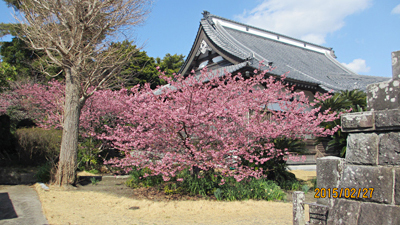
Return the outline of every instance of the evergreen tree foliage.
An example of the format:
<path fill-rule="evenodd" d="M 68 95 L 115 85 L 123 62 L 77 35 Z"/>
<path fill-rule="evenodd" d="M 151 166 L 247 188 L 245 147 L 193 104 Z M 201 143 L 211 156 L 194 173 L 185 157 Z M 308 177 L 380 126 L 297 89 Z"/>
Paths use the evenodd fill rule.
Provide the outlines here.
<path fill-rule="evenodd" d="M 171 76 L 175 73 L 178 73 L 184 62 L 185 55 L 178 55 L 176 54 L 172 55 L 168 53 L 163 57 L 165 58 L 161 59 L 158 56 L 156 59 L 156 63 L 158 67 L 159 65 L 160 70 L 164 72 L 166 76 Z"/>
<path fill-rule="evenodd" d="M 12 66 L 6 62 L 0 62 L 0 92 L 2 92 L 4 87 L 9 87 L 9 81 L 13 81 L 15 78 L 17 74 L 16 69 L 14 66 Z"/>
<path fill-rule="evenodd" d="M 0 38 L 5 36 L 8 35 L 17 36 L 17 32 L 18 34 L 20 31 L 20 26 L 19 24 L 9 23 L 0 23 Z M 19 9 L 19 1 L 17 0 L 3 0 L 6 4 L 8 7 L 12 7 L 15 11 L 18 11 Z"/>
<path fill-rule="evenodd" d="M 130 48 L 135 52 L 133 56 L 130 61 L 126 63 L 122 70 L 120 75 L 123 77 L 129 77 L 128 82 L 125 84 L 128 89 L 133 86 L 139 84 L 143 85 L 146 83 L 150 83 L 152 89 L 155 89 L 159 85 L 163 85 L 167 83 L 164 80 L 159 78 L 159 72 L 157 68 L 158 67 L 160 71 L 164 72 L 166 76 L 171 77 L 174 73 L 178 73 L 180 69 L 184 62 L 184 56 L 176 54 L 172 55 L 168 53 L 165 55 L 163 59 L 150 57 L 148 56 L 146 51 L 139 51 L 136 45 L 132 45 L 127 41 L 120 43 L 116 43 L 122 48 Z"/>
<path fill-rule="evenodd" d="M 0 57 L 3 63 L 6 63 L 14 68 L 17 75 L 14 79 L 19 80 L 29 79 L 36 83 L 46 83 L 56 75 L 61 71 L 61 67 L 57 66 L 50 66 L 45 62 L 49 60 L 42 51 L 36 51 L 29 48 L 24 41 L 17 37 L 14 37 L 11 42 L 4 42 L 0 47 Z M 51 75 L 53 75 L 53 77 L 44 75 L 43 71 L 45 71 Z M 57 79 L 63 79 L 62 75 L 57 77 Z"/>

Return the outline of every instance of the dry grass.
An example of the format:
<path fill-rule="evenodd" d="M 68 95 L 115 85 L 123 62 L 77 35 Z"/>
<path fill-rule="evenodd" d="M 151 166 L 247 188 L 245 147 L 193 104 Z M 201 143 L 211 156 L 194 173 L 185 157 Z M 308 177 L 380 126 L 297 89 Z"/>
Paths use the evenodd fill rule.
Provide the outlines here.
<path fill-rule="evenodd" d="M 201 200 L 197 201 L 161 201 L 139 200 L 126 197 L 119 197 L 111 194 L 95 192 L 91 191 L 69 190 L 51 185 L 49 191 L 44 191 L 37 183 L 36 188 L 40 198 L 44 212 L 50 224 L 292 224 L 292 202 L 255 201 L 251 200 L 247 201 L 226 202 Z M 315 171 L 291 171 L 300 179 L 306 180 L 315 175 Z M 85 173 L 79 175 L 90 175 Z"/>

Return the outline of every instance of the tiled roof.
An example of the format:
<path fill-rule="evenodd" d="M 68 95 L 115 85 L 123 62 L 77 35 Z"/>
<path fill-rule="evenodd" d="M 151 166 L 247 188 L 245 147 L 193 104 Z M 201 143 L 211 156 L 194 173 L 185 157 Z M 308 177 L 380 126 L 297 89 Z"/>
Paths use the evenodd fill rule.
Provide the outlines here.
<path fill-rule="evenodd" d="M 211 71 L 210 75 L 212 75 L 209 77 L 214 78 L 217 74 L 219 78 L 225 75 L 225 71 L 227 73 L 232 73 L 241 69 L 249 65 L 249 62 L 246 61 L 235 65 L 231 65 L 224 67 Z M 205 82 L 209 82 L 208 81 L 207 79 L 203 81 L 205 81 Z M 200 77 L 200 75 L 197 75 L 197 77 Z"/>
<path fill-rule="evenodd" d="M 286 78 L 316 84 L 326 90 L 347 90 L 358 89 L 365 90 L 368 84 L 384 81 L 390 78 L 358 75 L 342 65 L 335 59 L 332 49 L 300 40 L 240 23 L 210 14 L 205 14 L 205 17 L 201 20 L 199 30 L 202 28 L 210 40 L 216 45 L 224 51 L 240 59 L 245 62 L 251 59 L 259 61 L 272 62 L 272 66 L 277 68 L 271 73 L 278 76 L 290 71 Z M 225 68 L 231 72 L 235 71 L 233 65 Z M 254 68 L 258 68 L 258 64 L 253 64 Z M 221 67 L 220 72 L 224 70 Z"/>
<path fill-rule="evenodd" d="M 241 69 L 249 65 L 249 62 L 244 62 L 234 65 L 232 65 L 217 69 L 218 70 L 211 71 L 211 73 L 209 73 L 209 78 L 213 78 L 216 76 L 221 77 L 225 75 L 225 72 L 230 73 L 232 73 Z M 161 95 L 166 88 L 174 90 L 177 88 L 169 84 L 166 85 L 162 86 L 154 91 L 153 93 L 156 95 Z M 196 79 L 199 80 L 201 75 L 200 74 L 196 75 Z M 209 81 L 209 79 L 204 79 L 203 82 L 205 83 Z"/>

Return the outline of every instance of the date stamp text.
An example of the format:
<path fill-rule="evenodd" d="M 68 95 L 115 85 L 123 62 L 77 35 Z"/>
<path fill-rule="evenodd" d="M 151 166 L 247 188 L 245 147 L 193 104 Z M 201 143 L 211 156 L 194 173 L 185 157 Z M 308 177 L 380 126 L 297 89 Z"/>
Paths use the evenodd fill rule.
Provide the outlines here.
<path fill-rule="evenodd" d="M 352 199 L 359 198 L 372 198 L 374 190 L 374 188 L 324 188 L 315 188 L 314 191 L 315 193 L 314 198 L 354 198 Z"/>

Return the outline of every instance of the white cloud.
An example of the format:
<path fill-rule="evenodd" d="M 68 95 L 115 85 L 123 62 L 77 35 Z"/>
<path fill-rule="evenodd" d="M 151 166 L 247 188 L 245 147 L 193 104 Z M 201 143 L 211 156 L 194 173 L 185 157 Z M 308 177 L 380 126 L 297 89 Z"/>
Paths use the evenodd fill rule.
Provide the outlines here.
<path fill-rule="evenodd" d="M 245 11 L 240 15 L 235 18 L 244 23 L 282 34 L 294 37 L 317 44 L 324 44 L 326 35 L 340 29 L 345 25 L 344 21 L 345 17 L 364 10 L 372 4 L 372 0 L 265 0 L 255 8 L 250 11 Z"/>
<path fill-rule="evenodd" d="M 400 14 L 400 4 L 398 5 L 394 8 L 393 9 L 391 12 L 393 14 Z"/>
<path fill-rule="evenodd" d="M 345 66 L 349 69 L 357 73 L 366 73 L 370 71 L 370 67 L 369 67 L 366 65 L 366 61 L 362 59 L 354 59 L 353 61 L 348 64 L 344 63 L 341 64 Z"/>

